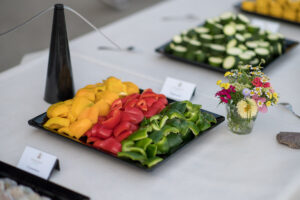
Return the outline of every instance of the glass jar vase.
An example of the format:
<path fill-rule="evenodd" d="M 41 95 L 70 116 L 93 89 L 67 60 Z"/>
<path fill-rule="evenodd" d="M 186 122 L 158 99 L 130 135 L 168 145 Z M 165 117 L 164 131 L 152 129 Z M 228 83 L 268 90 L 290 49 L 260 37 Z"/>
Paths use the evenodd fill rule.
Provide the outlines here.
<path fill-rule="evenodd" d="M 256 119 L 257 115 L 254 116 L 250 118 L 242 118 L 238 113 L 236 105 L 228 104 L 226 105 L 227 115 L 227 125 L 230 131 L 236 134 L 242 135 L 251 133 L 252 130 Z"/>

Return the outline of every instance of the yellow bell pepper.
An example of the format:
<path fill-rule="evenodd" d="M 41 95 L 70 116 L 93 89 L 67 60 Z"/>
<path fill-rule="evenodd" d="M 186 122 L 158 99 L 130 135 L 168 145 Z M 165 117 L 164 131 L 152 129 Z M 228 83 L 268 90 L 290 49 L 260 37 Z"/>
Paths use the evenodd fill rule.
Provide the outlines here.
<path fill-rule="evenodd" d="M 85 108 L 85 110 L 81 112 L 82 113 L 78 116 L 78 120 L 85 119 L 85 118 L 89 119 L 94 125 L 98 120 L 99 112 L 99 108 L 96 104 L 90 107 Z"/>
<path fill-rule="evenodd" d="M 70 136 L 73 137 L 77 138 L 78 139 L 82 136 L 83 136 L 85 132 L 89 130 L 92 126 L 92 122 L 88 119 L 85 118 L 85 119 L 78 120 L 70 125 L 69 130 Z"/>
<path fill-rule="evenodd" d="M 283 18 L 291 21 L 295 21 L 296 19 L 296 11 L 295 11 L 292 9 L 288 7 L 287 6 L 284 10 L 283 14 Z"/>
<path fill-rule="evenodd" d="M 99 115 L 100 116 L 105 116 L 109 113 L 110 109 L 110 105 L 104 100 L 102 99 L 96 103 L 95 106 L 98 107 Z"/>
<path fill-rule="evenodd" d="M 139 89 L 138 86 L 131 82 L 124 82 L 122 83 L 126 86 L 127 94 L 128 95 L 130 95 L 135 93 L 139 93 Z"/>
<path fill-rule="evenodd" d="M 89 107 L 93 105 L 93 102 L 89 100 L 85 97 L 75 97 L 73 101 L 73 103 L 71 109 L 71 113 L 76 120 L 77 118 L 82 111 L 87 107 Z"/>
<path fill-rule="evenodd" d="M 242 8 L 247 11 L 254 12 L 256 7 L 256 2 L 254 1 L 243 1 L 242 4 Z"/>
<path fill-rule="evenodd" d="M 93 89 L 87 88 L 81 88 L 83 89 L 79 89 L 76 94 L 75 96 L 78 97 L 85 97 L 89 100 L 93 102 L 95 101 L 95 93 Z"/>
<path fill-rule="evenodd" d="M 69 99 L 69 100 L 64 101 L 64 104 L 68 106 L 71 106 L 73 102 L 73 99 Z"/>
<path fill-rule="evenodd" d="M 114 77 L 109 77 L 104 83 L 106 87 L 106 91 L 107 90 L 111 92 L 117 93 L 119 95 L 125 95 L 127 94 L 126 87 L 122 82 L 121 80 Z"/>
<path fill-rule="evenodd" d="M 96 102 L 97 102 L 102 99 L 110 105 L 117 99 L 119 98 L 119 95 L 117 93 L 109 91 L 102 91 L 104 92 L 100 92 L 96 93 Z"/>
<path fill-rule="evenodd" d="M 57 117 L 52 117 L 54 118 L 50 118 L 44 125 L 45 128 L 48 129 L 59 129 L 63 127 L 68 127 L 70 124 L 70 120 L 65 118 Z"/>
<path fill-rule="evenodd" d="M 63 127 L 59 129 L 58 128 L 58 133 L 63 134 L 71 135 L 70 134 L 70 132 L 69 127 Z"/>
<path fill-rule="evenodd" d="M 57 103 L 52 105 L 48 108 L 47 113 L 48 118 L 59 117 L 67 117 L 68 113 L 70 110 L 70 106 L 67 105 L 63 102 L 59 102 Z"/>

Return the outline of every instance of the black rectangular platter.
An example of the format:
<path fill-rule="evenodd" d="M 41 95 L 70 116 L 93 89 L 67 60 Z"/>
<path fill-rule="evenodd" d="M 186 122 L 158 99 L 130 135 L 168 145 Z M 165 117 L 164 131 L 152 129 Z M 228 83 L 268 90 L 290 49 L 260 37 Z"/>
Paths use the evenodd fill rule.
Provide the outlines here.
<path fill-rule="evenodd" d="M 51 182 L 31 174 L 12 166 L 0 161 L 0 178 L 7 178 L 11 179 L 15 181 L 20 185 L 28 186 L 29 187 L 39 194 L 50 198 L 53 200 L 89 200 L 90 198 L 86 196 L 80 194 L 63 187 Z"/>
<path fill-rule="evenodd" d="M 282 18 L 272 17 L 274 16 L 269 15 L 265 15 L 255 12 L 251 12 L 243 9 L 242 7 L 242 3 L 237 3 L 235 6 L 236 9 L 242 12 L 249 14 L 258 16 L 263 17 L 268 19 L 277 20 L 281 22 L 283 22 L 291 24 L 298 25 L 299 27 L 300 23 L 298 22 L 292 21 Z"/>
<path fill-rule="evenodd" d="M 92 146 L 86 143 L 85 143 L 84 139 L 82 140 L 77 140 L 66 135 L 61 135 L 55 132 L 48 130 L 43 127 L 43 125 L 48 119 L 46 112 L 28 121 L 28 124 L 39 129 L 41 129 L 49 133 L 57 135 L 63 137 L 68 138 L 73 141 L 77 143 L 79 143 L 91 148 L 97 151 L 99 151 L 110 156 L 111 157 L 119 159 L 117 160 L 122 160 L 126 162 L 134 165 L 140 168 L 147 169 L 147 170 L 155 168 L 163 163 L 165 163 L 166 159 L 173 155 L 176 151 L 180 149 L 188 143 L 195 139 L 195 140 L 199 138 L 199 136 L 203 134 L 208 133 L 209 130 L 212 129 L 222 123 L 225 119 L 223 116 L 214 113 L 201 109 L 202 112 L 206 112 L 214 115 L 217 121 L 217 123 L 212 125 L 210 128 L 200 133 L 199 134 L 198 136 L 185 141 L 170 153 L 164 156 L 160 156 L 163 158 L 163 161 L 154 166 L 150 168 L 148 168 L 142 165 L 138 162 L 133 161 L 125 159 L 123 159 L 108 153 L 104 151 L 93 148 Z M 173 100 L 168 99 L 169 103 L 173 102 Z"/>
<path fill-rule="evenodd" d="M 165 51 L 165 47 L 171 43 L 172 42 L 170 39 L 170 41 L 155 49 L 156 52 L 161 54 L 169 58 L 180 62 L 189 64 L 197 66 L 203 68 L 219 72 L 224 73 L 231 70 L 227 70 L 221 67 L 216 67 L 212 66 L 207 63 L 202 63 L 194 61 L 189 60 L 181 57 L 175 56 Z M 271 66 L 272 63 L 283 56 L 300 43 L 297 41 L 292 40 L 288 39 L 284 39 L 284 44 L 283 46 L 284 52 L 282 55 L 275 58 L 267 64 L 265 65 L 264 66 L 262 70 L 263 70 L 268 67 Z"/>

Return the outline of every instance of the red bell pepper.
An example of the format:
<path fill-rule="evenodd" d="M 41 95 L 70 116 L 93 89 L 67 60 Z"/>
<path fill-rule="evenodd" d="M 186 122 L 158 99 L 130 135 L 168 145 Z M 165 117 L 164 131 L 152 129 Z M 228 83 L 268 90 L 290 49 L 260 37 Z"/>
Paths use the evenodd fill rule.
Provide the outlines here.
<path fill-rule="evenodd" d="M 121 118 L 121 114 L 120 110 L 112 110 L 108 115 L 106 120 L 101 123 L 104 127 L 108 129 L 112 129 L 119 123 Z"/>
<path fill-rule="evenodd" d="M 127 131 L 125 131 L 120 134 L 116 139 L 117 141 L 121 142 L 122 141 L 128 137 L 134 132 L 130 130 Z"/>
<path fill-rule="evenodd" d="M 104 150 L 115 155 L 117 155 L 117 153 L 121 151 L 122 147 L 121 143 L 114 138 L 112 137 L 109 138 L 101 141 L 102 140 L 97 141 L 93 144 L 93 148 L 94 146 L 95 148 Z"/>
<path fill-rule="evenodd" d="M 131 123 L 128 121 L 123 121 L 117 125 L 114 129 L 113 133 L 115 137 L 118 137 L 121 133 L 130 129 L 131 127 Z"/>

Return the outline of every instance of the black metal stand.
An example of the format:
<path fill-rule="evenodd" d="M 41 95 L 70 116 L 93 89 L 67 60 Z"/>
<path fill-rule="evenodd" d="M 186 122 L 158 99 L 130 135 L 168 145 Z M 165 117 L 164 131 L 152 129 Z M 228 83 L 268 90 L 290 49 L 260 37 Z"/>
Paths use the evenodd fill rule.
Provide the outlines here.
<path fill-rule="evenodd" d="M 52 104 L 61 101 L 63 101 L 74 97 L 74 88 L 72 72 L 71 62 L 69 50 L 67 34 L 63 4 L 56 4 L 55 6 L 53 20 L 51 39 L 49 56 L 47 76 L 45 93 L 44 98 L 45 101 Z"/>

